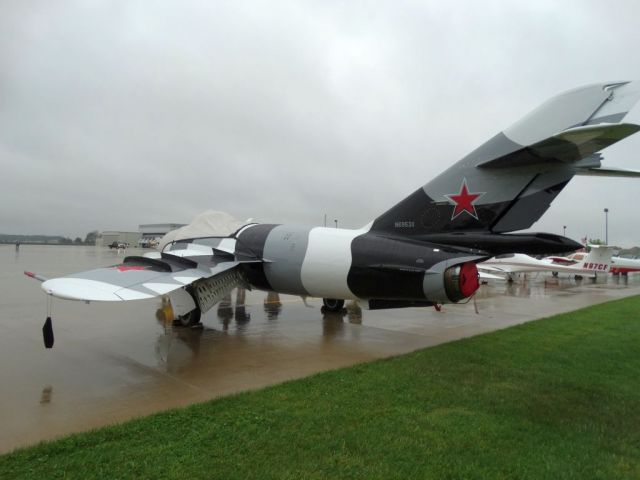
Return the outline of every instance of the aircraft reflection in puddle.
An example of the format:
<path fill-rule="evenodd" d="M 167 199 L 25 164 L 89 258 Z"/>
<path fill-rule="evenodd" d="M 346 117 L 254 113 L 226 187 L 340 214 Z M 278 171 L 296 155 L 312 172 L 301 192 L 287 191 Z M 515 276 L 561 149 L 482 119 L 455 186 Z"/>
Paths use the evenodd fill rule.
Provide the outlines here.
<path fill-rule="evenodd" d="M 629 276 L 627 275 L 612 275 L 612 284 L 617 285 L 628 285 L 629 283 Z"/>
<path fill-rule="evenodd" d="M 282 303 L 280 299 L 280 295 L 276 292 L 268 292 L 266 297 L 264 301 L 263 300 L 264 311 L 268 320 L 276 320 L 282 310 Z"/>
<path fill-rule="evenodd" d="M 191 327 L 183 327 L 173 320 L 169 313 L 170 309 L 167 309 L 167 304 L 164 300 L 156 312 L 157 321 L 165 328 L 164 333 L 158 336 L 155 350 L 159 363 L 165 365 L 168 372 L 175 373 L 192 362 L 200 353 L 203 337 L 214 335 L 221 330 L 208 327 L 201 323 Z M 234 291 L 236 296 L 235 305 L 232 299 L 232 292 L 221 300 L 217 309 L 217 316 L 222 325 L 222 332 L 228 332 L 231 322 L 235 319 L 237 331 L 242 332 L 246 327 L 251 317 L 245 306 L 246 296 L 246 289 L 239 288 Z"/>
<path fill-rule="evenodd" d="M 49 385 L 45 387 L 44 387 L 41 393 L 40 404 L 47 404 L 51 403 L 53 392 L 53 387 Z"/>
<path fill-rule="evenodd" d="M 156 356 L 160 365 L 166 366 L 166 372 L 175 373 L 192 362 L 199 354 L 204 332 L 212 330 L 205 328 L 195 328 L 175 327 L 165 324 L 165 332 L 158 336 L 155 348 Z"/>
<path fill-rule="evenodd" d="M 246 306 L 246 289 L 238 288 L 225 297 L 217 306 L 216 316 L 222 328 L 213 328 L 200 324 L 196 327 L 183 327 L 171 321 L 167 314 L 166 304 L 161 304 L 156 313 L 157 320 L 165 328 L 164 333 L 158 336 L 155 349 L 158 361 L 168 372 L 176 373 L 194 363 L 200 354 L 207 355 L 208 350 L 223 354 L 227 348 L 241 348 L 247 339 L 242 335 L 251 319 L 251 315 Z M 328 339 L 342 333 L 345 323 L 362 324 L 362 309 L 356 301 L 350 301 L 341 312 L 330 312 L 322 310 L 323 336 Z M 268 291 L 263 300 L 264 319 L 270 323 L 275 321 L 283 314 L 283 303 L 278 293 Z M 238 335 L 227 336 L 232 330 L 234 320 L 236 326 L 235 331 Z M 318 308 L 303 302 L 308 308 Z M 217 339 L 227 339 L 218 343 Z"/>
<path fill-rule="evenodd" d="M 524 276 L 513 282 L 489 281 L 475 293 L 475 299 L 488 299 L 492 297 L 499 296 L 526 298 L 530 298 L 547 297 L 553 294 L 558 295 L 563 295 L 571 294 L 574 288 L 587 286 L 628 285 L 628 279 L 622 279 L 609 275 L 599 275 L 595 278 L 586 276 L 578 277 L 562 275 L 556 276 L 541 274 L 530 276 Z"/>
<path fill-rule="evenodd" d="M 247 312 L 245 304 L 246 300 L 246 290 L 243 288 L 237 288 L 235 306 L 233 305 L 232 298 L 232 292 L 223 298 L 218 305 L 217 311 L 217 315 L 223 326 L 223 330 L 227 331 L 231 322 L 234 318 L 238 327 L 238 330 L 244 330 L 251 319 L 250 313 Z"/>
<path fill-rule="evenodd" d="M 323 306 L 321 310 L 323 321 L 323 334 L 325 338 L 330 337 L 342 332 L 344 328 L 344 320 L 346 316 L 348 323 L 362 325 L 362 309 L 357 301 L 351 301 L 345 305 L 345 306 L 341 311 L 337 312 L 328 311 Z"/>
<path fill-rule="evenodd" d="M 506 283 L 505 288 L 503 295 L 515 297 L 530 297 L 532 292 L 529 281 L 522 283 Z"/>

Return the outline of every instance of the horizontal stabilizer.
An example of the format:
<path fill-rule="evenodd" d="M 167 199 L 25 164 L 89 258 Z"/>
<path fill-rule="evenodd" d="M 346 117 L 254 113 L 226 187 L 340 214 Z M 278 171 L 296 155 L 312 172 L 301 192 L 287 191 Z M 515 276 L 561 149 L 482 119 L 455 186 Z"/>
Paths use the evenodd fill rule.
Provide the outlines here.
<path fill-rule="evenodd" d="M 429 242 L 445 246 L 455 245 L 459 247 L 464 247 L 496 255 L 516 251 L 529 254 L 545 254 L 551 252 L 565 253 L 572 252 L 584 246 L 566 237 L 553 234 L 529 232 L 523 233 L 501 234 L 478 232 L 452 232 L 426 235 L 422 238 Z"/>
<path fill-rule="evenodd" d="M 621 177 L 631 178 L 635 178 L 640 177 L 640 171 L 636 170 L 630 170 L 619 168 L 612 167 L 606 168 L 593 167 L 595 168 L 582 168 L 578 169 L 576 175 L 587 176 Z"/>
<path fill-rule="evenodd" d="M 628 123 L 620 124 L 601 124 L 576 127 L 563 131 L 532 145 L 526 146 L 519 151 L 478 164 L 477 166 L 483 168 L 502 168 L 532 165 L 553 161 L 567 163 L 576 162 L 617 142 L 635 133 L 640 130 L 640 126 Z"/>

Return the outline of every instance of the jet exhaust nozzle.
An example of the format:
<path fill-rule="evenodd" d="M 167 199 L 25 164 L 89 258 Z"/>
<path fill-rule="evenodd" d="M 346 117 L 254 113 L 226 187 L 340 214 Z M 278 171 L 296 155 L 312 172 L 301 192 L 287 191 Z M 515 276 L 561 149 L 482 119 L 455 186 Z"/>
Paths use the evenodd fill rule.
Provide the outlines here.
<path fill-rule="evenodd" d="M 448 268 L 444 273 L 444 286 L 447 297 L 453 302 L 457 302 L 471 296 L 480 286 L 478 270 L 476 264 L 471 261 Z"/>

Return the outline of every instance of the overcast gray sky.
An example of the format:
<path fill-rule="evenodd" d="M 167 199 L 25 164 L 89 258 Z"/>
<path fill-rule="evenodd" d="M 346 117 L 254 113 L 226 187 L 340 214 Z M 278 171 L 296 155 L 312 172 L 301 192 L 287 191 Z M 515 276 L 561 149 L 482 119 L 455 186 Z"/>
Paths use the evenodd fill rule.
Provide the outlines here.
<path fill-rule="evenodd" d="M 315 1 L 55 1 L 3 0 L 0 11 L 0 232 L 60 234 L 83 237 L 89 230 L 136 230 L 139 223 L 187 222 L 200 211 L 212 209 L 263 222 L 322 224 L 324 213 L 346 227 L 361 227 L 489 138 L 556 93 L 590 82 L 639 78 L 640 2 L 564 1 L 422 1 L 351 2 Z M 639 180 L 576 177 L 532 230 L 560 233 L 566 224 L 568 237 L 604 237 L 604 207 L 609 208 L 609 236 L 612 244 L 640 245 Z M 605 165 L 640 169 L 640 133 L 607 150 Z M 627 119 L 640 123 L 640 108 L 635 108 Z"/>

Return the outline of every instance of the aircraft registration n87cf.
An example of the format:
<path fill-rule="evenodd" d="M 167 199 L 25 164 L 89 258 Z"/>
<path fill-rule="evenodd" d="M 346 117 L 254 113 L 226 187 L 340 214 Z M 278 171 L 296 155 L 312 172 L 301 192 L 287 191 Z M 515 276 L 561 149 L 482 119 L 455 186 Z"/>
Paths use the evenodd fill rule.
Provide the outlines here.
<path fill-rule="evenodd" d="M 623 122 L 624 117 L 640 97 L 639 82 L 609 82 L 580 87 L 552 98 L 510 127 L 494 137 L 372 221 L 364 228 L 355 230 L 270 224 L 248 224 L 227 237 L 183 238 L 151 257 L 127 257 L 122 264 L 46 281 L 41 285 L 49 295 L 78 300 L 132 300 L 169 294 L 175 313 L 187 324 L 198 320 L 201 313 L 209 309 L 236 285 L 279 292 L 323 298 L 326 309 L 341 309 L 344 299 L 360 299 L 371 308 L 387 308 L 457 302 L 471 296 L 479 286 L 477 263 L 499 254 L 517 252 L 531 254 L 574 251 L 582 246 L 566 237 L 543 233 L 511 233 L 528 228 L 537 221 L 574 175 L 640 176 L 640 172 L 601 167 L 603 149 L 639 131 L 640 126 Z"/>

